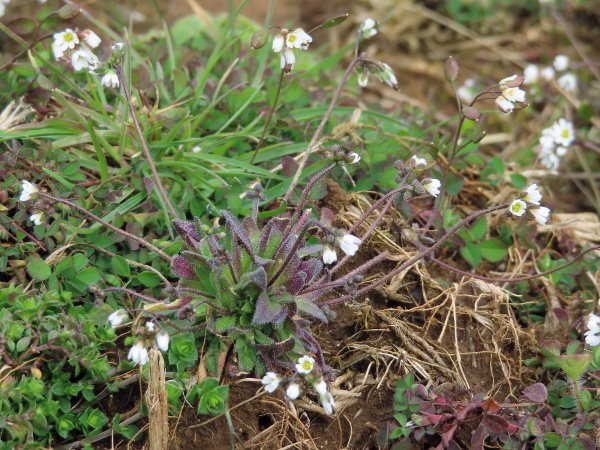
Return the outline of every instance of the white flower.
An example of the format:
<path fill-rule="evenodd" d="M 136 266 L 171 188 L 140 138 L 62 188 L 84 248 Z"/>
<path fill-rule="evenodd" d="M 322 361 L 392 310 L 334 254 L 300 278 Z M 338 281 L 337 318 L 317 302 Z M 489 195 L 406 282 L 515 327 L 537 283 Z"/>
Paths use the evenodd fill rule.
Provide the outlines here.
<path fill-rule="evenodd" d="M 323 254 L 323 262 L 326 264 L 331 264 L 337 261 L 337 255 L 335 251 L 331 246 L 326 244 L 324 247 Z"/>
<path fill-rule="evenodd" d="M 362 243 L 361 239 L 351 234 L 345 234 L 342 236 L 336 238 L 339 246 L 343 252 L 350 256 L 354 256 L 358 249 L 360 244 Z"/>
<path fill-rule="evenodd" d="M 555 76 L 555 72 L 553 68 L 551 67 L 546 67 L 540 71 L 540 76 L 543 80 L 548 81 L 552 80 Z"/>
<path fill-rule="evenodd" d="M 101 81 L 101 84 L 108 87 L 112 87 L 115 88 L 119 86 L 119 79 L 117 74 L 115 70 L 111 69 L 106 72 Z"/>
<path fill-rule="evenodd" d="M 108 316 L 108 320 L 112 328 L 115 329 L 123 323 L 126 318 L 128 318 L 128 314 L 126 310 L 122 309 L 120 309 L 115 311 Z"/>
<path fill-rule="evenodd" d="M 75 45 L 79 44 L 79 39 L 76 32 L 71 29 L 67 28 L 64 32 L 57 33 L 52 36 L 54 37 L 53 48 L 55 46 L 63 52 L 67 51 L 69 49 L 74 49 Z"/>
<path fill-rule="evenodd" d="M 405 426 L 406 427 L 410 427 L 414 426 L 414 422 L 412 421 L 408 421 Z"/>
<path fill-rule="evenodd" d="M 33 198 L 37 197 L 37 193 L 39 192 L 38 188 L 33 184 L 27 181 L 28 180 L 23 180 L 22 183 L 22 188 L 19 200 L 23 202 L 27 201 Z"/>
<path fill-rule="evenodd" d="M 52 44 L 52 48 L 54 56 L 56 61 L 60 60 L 64 55 L 64 51 L 62 49 L 62 45 L 55 42 Z"/>
<path fill-rule="evenodd" d="M 348 164 L 353 165 L 355 165 L 359 163 L 361 159 L 360 155 L 356 152 L 350 152 L 346 157 Z"/>
<path fill-rule="evenodd" d="M 87 45 L 93 48 L 96 48 L 101 42 L 101 40 L 99 36 L 92 31 L 90 30 L 85 30 L 80 34 L 82 34 L 83 40 Z"/>
<path fill-rule="evenodd" d="M 292 383 L 287 387 L 286 392 L 286 396 L 291 400 L 295 400 L 300 394 L 300 386 L 296 383 Z"/>
<path fill-rule="evenodd" d="M 429 179 L 421 186 L 431 195 L 437 197 L 437 196 L 440 192 L 439 187 L 441 187 L 441 183 L 439 180 L 435 179 Z"/>
<path fill-rule="evenodd" d="M 123 50 L 125 46 L 125 44 L 123 43 L 118 42 L 118 43 L 113 44 L 112 48 L 113 52 L 119 52 Z"/>
<path fill-rule="evenodd" d="M 540 162 L 546 167 L 553 170 L 559 169 L 558 168 L 560 164 L 560 159 L 555 153 L 551 151 L 552 152 L 541 152 L 540 155 Z"/>
<path fill-rule="evenodd" d="M 577 88 L 577 80 L 576 76 L 572 73 L 566 73 L 557 80 L 558 83 L 561 88 L 568 92 L 575 92 Z"/>
<path fill-rule="evenodd" d="M 544 225 L 546 224 L 550 211 L 550 209 L 546 207 L 540 207 L 538 208 L 529 210 L 533 217 L 539 224 Z"/>
<path fill-rule="evenodd" d="M 539 80 L 540 76 L 540 72 L 538 66 L 534 64 L 529 64 L 524 70 L 524 76 L 525 80 L 524 84 L 537 84 Z"/>
<path fill-rule="evenodd" d="M 511 102 L 524 102 L 525 100 L 525 96 L 526 92 L 518 88 L 507 88 L 503 90 L 502 94 L 505 99 Z"/>
<path fill-rule="evenodd" d="M 566 148 L 562 146 L 558 146 L 556 149 L 556 155 L 560 157 L 564 156 L 567 152 L 567 148 Z"/>
<path fill-rule="evenodd" d="M 426 159 L 417 157 L 416 155 L 413 155 L 411 158 L 414 167 L 418 169 L 422 169 L 422 168 L 426 167 L 427 163 Z"/>
<path fill-rule="evenodd" d="M 286 44 L 288 48 L 297 48 L 305 50 L 308 49 L 309 44 L 313 41 L 312 37 L 305 32 L 302 28 L 298 28 L 287 35 Z"/>
<path fill-rule="evenodd" d="M 129 351 L 127 359 L 128 359 L 135 363 L 139 363 L 141 365 L 145 365 L 149 361 L 147 349 L 146 349 L 141 341 L 137 341 L 133 347 Z"/>
<path fill-rule="evenodd" d="M 359 28 L 359 34 L 366 39 L 368 39 L 372 37 L 377 34 L 377 28 L 376 30 L 377 23 L 374 19 L 368 18 L 363 22 Z"/>
<path fill-rule="evenodd" d="M 513 215 L 518 216 L 522 216 L 525 212 L 527 208 L 527 206 L 525 202 L 519 199 L 514 199 L 509 206 L 509 210 Z"/>
<path fill-rule="evenodd" d="M 553 125 L 551 129 L 551 135 L 555 142 L 567 148 L 573 142 L 574 138 L 574 131 L 573 124 L 562 117 L 558 122 Z"/>
<path fill-rule="evenodd" d="M 147 333 L 154 333 L 155 331 L 155 325 L 153 322 L 147 321 L 149 322 L 146 322 L 145 326 Z"/>
<path fill-rule="evenodd" d="M 508 84 L 509 82 L 514 80 L 517 78 L 517 74 L 514 75 L 500 80 L 499 85 L 502 90 L 504 90 L 508 88 Z"/>
<path fill-rule="evenodd" d="M 513 103 L 501 95 L 501 96 L 497 97 L 495 101 L 495 103 L 498 109 L 502 112 L 507 114 L 512 112 L 514 108 L 514 107 Z"/>
<path fill-rule="evenodd" d="M 327 389 L 327 385 L 324 379 L 322 377 L 318 382 L 314 384 L 314 388 L 317 393 L 322 396 L 326 395 L 328 391 Z"/>
<path fill-rule="evenodd" d="M 459 98 L 469 104 L 472 102 L 477 94 L 476 89 L 476 83 L 474 79 L 470 78 L 464 81 L 464 83 L 457 91 Z"/>
<path fill-rule="evenodd" d="M 384 69 L 379 71 L 375 74 L 379 80 L 387 84 L 396 90 L 398 82 L 393 71 L 389 65 L 382 62 L 377 63 Z"/>
<path fill-rule="evenodd" d="M 594 314 L 590 314 L 587 324 L 588 331 L 585 334 L 585 339 L 587 344 L 591 346 L 596 346 L 600 344 L 600 316 Z"/>
<path fill-rule="evenodd" d="M 84 48 L 81 48 L 72 53 L 71 58 L 71 62 L 73 66 L 76 71 L 87 68 L 91 65 L 89 64 L 94 64 L 98 59 L 96 55 L 89 50 Z"/>
<path fill-rule="evenodd" d="M 292 49 L 288 48 L 286 48 L 281 52 L 280 59 L 280 68 L 285 70 L 288 71 L 292 70 L 294 68 L 295 60 L 295 56 Z"/>
<path fill-rule="evenodd" d="M 262 380 L 262 384 L 265 385 L 265 391 L 269 393 L 273 393 L 278 387 L 282 378 L 281 376 L 273 372 L 267 372 Z"/>
<path fill-rule="evenodd" d="M 569 65 L 569 58 L 565 55 L 557 55 L 554 60 L 553 65 L 556 71 L 563 71 L 567 69 Z"/>
<path fill-rule="evenodd" d="M 169 344 L 170 340 L 170 336 L 167 332 L 163 331 L 163 332 L 158 333 L 155 338 L 156 342 L 157 345 L 160 350 L 165 352 L 168 351 Z"/>
<path fill-rule="evenodd" d="M 520 198 L 525 202 L 537 205 L 539 205 L 541 200 L 542 196 L 537 187 L 537 184 L 534 183 L 525 189 L 526 195 Z"/>
<path fill-rule="evenodd" d="M 306 355 L 305 355 L 300 358 L 299 358 L 298 362 L 295 366 L 296 370 L 299 374 L 309 374 L 313 370 L 315 363 L 315 359 Z"/>
<path fill-rule="evenodd" d="M 334 398 L 333 397 L 330 393 L 326 393 L 325 395 L 320 396 L 320 400 L 327 414 L 329 415 L 333 414 L 335 406 Z"/>
<path fill-rule="evenodd" d="M 359 75 L 358 80 L 358 84 L 362 87 L 366 87 L 368 83 L 368 73 L 364 72 L 363 72 Z"/>
<path fill-rule="evenodd" d="M 272 48 L 274 52 L 280 52 L 282 49 L 284 45 L 285 41 L 285 39 L 283 35 L 278 35 L 274 38 Z"/>
<path fill-rule="evenodd" d="M 44 213 L 42 212 L 38 212 L 31 215 L 30 215 L 29 219 L 36 225 L 41 225 L 43 221 L 44 217 Z"/>

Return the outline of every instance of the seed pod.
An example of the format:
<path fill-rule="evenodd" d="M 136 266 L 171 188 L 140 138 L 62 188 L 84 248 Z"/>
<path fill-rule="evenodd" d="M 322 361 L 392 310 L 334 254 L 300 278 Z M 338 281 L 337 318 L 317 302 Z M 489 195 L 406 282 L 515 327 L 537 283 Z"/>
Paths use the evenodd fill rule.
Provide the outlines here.
<path fill-rule="evenodd" d="M 268 38 L 269 34 L 268 29 L 264 28 L 262 28 L 254 33 L 251 39 L 251 44 L 252 48 L 256 49 L 260 49 L 261 48 L 268 42 Z"/>
<path fill-rule="evenodd" d="M 480 112 L 476 108 L 469 106 L 462 105 L 462 111 L 465 117 L 470 120 L 475 121 L 477 121 L 480 117 Z"/>
<path fill-rule="evenodd" d="M 342 23 L 348 18 L 349 14 L 345 13 L 346 14 L 341 14 L 327 20 L 322 24 L 322 28 L 330 28 L 338 25 Z"/>
<path fill-rule="evenodd" d="M 457 61 L 451 56 L 445 61 L 444 71 L 445 77 L 448 82 L 453 85 L 456 81 L 458 77 L 459 73 L 459 66 Z"/>
<path fill-rule="evenodd" d="M 60 18 L 64 20 L 68 20 L 73 18 L 75 17 L 80 13 L 81 9 L 75 5 L 67 4 L 59 9 L 57 13 Z"/>

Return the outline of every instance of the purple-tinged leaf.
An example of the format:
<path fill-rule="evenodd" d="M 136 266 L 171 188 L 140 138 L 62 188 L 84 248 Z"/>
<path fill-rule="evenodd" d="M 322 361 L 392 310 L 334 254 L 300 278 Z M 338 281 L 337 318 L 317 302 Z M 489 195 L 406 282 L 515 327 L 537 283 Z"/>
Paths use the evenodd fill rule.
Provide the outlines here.
<path fill-rule="evenodd" d="M 257 225 L 251 217 L 245 217 L 242 223 L 242 225 L 247 232 L 251 239 L 251 240 L 255 240 L 260 234 L 260 231 Z"/>
<path fill-rule="evenodd" d="M 261 265 L 259 266 L 264 266 L 268 264 L 273 262 L 273 260 L 271 259 L 266 259 L 259 256 L 256 256 L 256 264 Z"/>
<path fill-rule="evenodd" d="M 152 179 L 148 177 L 143 177 L 143 183 L 146 190 L 148 194 L 151 194 L 153 191 L 154 187 L 154 183 Z"/>
<path fill-rule="evenodd" d="M 174 219 L 173 224 L 178 233 L 182 238 L 186 244 L 195 249 L 199 240 L 199 238 L 195 226 L 192 222 L 182 221 L 184 220 Z"/>
<path fill-rule="evenodd" d="M 172 270 L 178 277 L 190 280 L 194 280 L 198 278 L 197 277 L 193 266 L 190 262 L 180 255 L 175 255 L 172 260 Z"/>
<path fill-rule="evenodd" d="M 321 210 L 321 215 L 320 220 L 323 225 L 327 227 L 332 227 L 335 220 L 335 216 L 334 214 L 329 208 L 323 207 Z"/>
<path fill-rule="evenodd" d="M 304 286 L 306 281 L 307 275 L 305 272 L 298 272 L 289 279 L 286 284 L 286 289 L 289 294 L 296 295 Z"/>
<path fill-rule="evenodd" d="M 540 351 L 546 355 L 547 356 L 559 356 L 560 354 L 561 349 L 561 345 L 558 341 L 554 340 L 544 341 L 540 346 Z"/>
<path fill-rule="evenodd" d="M 543 426 L 543 422 L 540 419 L 533 417 L 528 421 L 527 426 L 527 428 L 530 433 L 534 436 L 538 437 L 542 437 L 544 434 Z"/>
<path fill-rule="evenodd" d="M 260 294 L 257 300 L 255 312 L 252 320 L 252 324 L 257 326 L 272 322 L 281 312 L 284 306 L 275 301 L 272 301 L 267 294 L 263 290 Z"/>
<path fill-rule="evenodd" d="M 267 287 L 267 273 L 263 267 L 260 267 L 254 271 L 248 273 L 248 277 L 261 291 L 265 291 Z"/>
<path fill-rule="evenodd" d="M 295 302 L 300 313 L 304 313 L 316 318 L 320 320 L 325 323 L 329 323 L 327 318 L 319 306 L 316 305 L 316 304 L 301 297 L 296 297 Z"/>
<path fill-rule="evenodd" d="M 563 328 L 568 329 L 569 325 L 569 318 L 568 313 L 565 309 L 556 307 L 558 308 L 553 308 L 552 310 L 556 316 L 559 322 L 559 323 Z"/>
<path fill-rule="evenodd" d="M 284 322 L 287 317 L 288 317 L 289 313 L 289 309 L 287 305 L 283 305 L 283 307 L 280 313 L 274 317 L 272 321 L 273 325 L 277 326 Z"/>
<path fill-rule="evenodd" d="M 573 340 L 568 343 L 565 350 L 566 355 L 569 355 L 578 354 L 582 352 L 584 348 L 584 344 L 580 341 L 576 340 Z"/>
<path fill-rule="evenodd" d="M 298 168 L 298 164 L 294 159 L 293 157 L 286 155 L 281 158 L 282 169 L 286 177 L 293 177 L 296 173 Z"/>
<path fill-rule="evenodd" d="M 547 390 L 545 385 L 541 383 L 537 383 L 527 387 L 523 390 L 523 394 L 530 400 L 534 402 L 541 403 L 545 403 L 547 400 Z"/>
<path fill-rule="evenodd" d="M 492 434 L 498 434 L 506 432 L 509 430 L 509 425 L 508 421 L 501 417 L 496 415 L 490 414 L 486 414 L 483 418 L 480 426 L 484 428 Z"/>
<path fill-rule="evenodd" d="M 488 431 L 483 427 L 479 427 L 473 434 L 471 441 L 470 448 L 472 450 L 484 450 L 484 441 L 489 435 Z"/>
<path fill-rule="evenodd" d="M 235 216 L 232 215 L 229 211 L 225 210 L 221 210 L 221 212 L 234 236 L 238 239 L 246 251 L 254 262 L 254 253 L 252 245 L 250 239 L 242 225 Z"/>

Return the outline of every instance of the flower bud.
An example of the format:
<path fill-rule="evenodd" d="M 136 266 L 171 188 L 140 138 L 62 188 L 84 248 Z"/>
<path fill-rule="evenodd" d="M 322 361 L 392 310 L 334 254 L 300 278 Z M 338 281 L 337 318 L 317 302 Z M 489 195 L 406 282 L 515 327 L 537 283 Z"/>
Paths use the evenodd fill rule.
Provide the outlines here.
<path fill-rule="evenodd" d="M 457 61 L 451 56 L 445 61 L 444 71 L 445 77 L 448 82 L 452 85 L 455 83 L 458 78 L 459 72 L 459 65 Z"/>
<path fill-rule="evenodd" d="M 462 105 L 462 109 L 463 115 L 468 119 L 473 121 L 477 121 L 480 117 L 480 112 L 476 108 L 469 106 Z"/>
<path fill-rule="evenodd" d="M 346 155 L 346 159 L 347 163 L 351 165 L 355 165 L 359 163 L 361 159 L 360 155 L 357 153 L 353 151 L 354 152 L 351 152 Z"/>
<path fill-rule="evenodd" d="M 60 18 L 64 20 L 68 20 L 73 18 L 75 17 L 80 13 L 81 9 L 77 6 L 69 4 L 67 4 L 59 9 L 57 13 Z"/>
<path fill-rule="evenodd" d="M 268 29 L 264 28 L 262 28 L 254 33 L 252 36 L 251 40 L 251 44 L 252 48 L 257 49 L 259 49 L 263 47 L 268 41 L 269 34 Z"/>
<path fill-rule="evenodd" d="M 347 19 L 349 15 L 348 13 L 344 13 L 333 17 L 327 20 L 321 24 L 322 28 L 330 28 L 338 25 L 342 23 Z"/>

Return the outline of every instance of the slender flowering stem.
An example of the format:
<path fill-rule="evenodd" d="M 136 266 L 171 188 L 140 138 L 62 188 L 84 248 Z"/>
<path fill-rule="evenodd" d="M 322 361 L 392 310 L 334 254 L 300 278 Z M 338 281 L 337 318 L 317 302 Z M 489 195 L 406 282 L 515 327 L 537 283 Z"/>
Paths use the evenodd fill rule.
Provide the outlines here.
<path fill-rule="evenodd" d="M 274 102 L 273 106 L 270 110 L 265 124 L 259 141 L 251 159 L 249 164 L 253 164 L 256 157 L 259 151 L 262 147 L 264 143 L 264 139 L 268 128 L 275 110 L 278 104 L 279 99 L 282 85 L 285 71 L 282 69 L 280 73 L 278 85 Z"/>
<path fill-rule="evenodd" d="M 306 151 L 304 153 L 292 182 L 285 195 L 283 200 L 287 202 L 289 199 L 298 182 L 300 176 L 309 156 L 316 148 L 316 144 L 323 132 L 325 126 L 332 113 L 343 88 L 347 80 L 354 68 L 361 60 L 360 58 L 354 58 L 346 70 L 333 96 L 327 111 L 323 117 L 308 146 Z"/>
<path fill-rule="evenodd" d="M 600 245 L 597 245 L 581 252 L 570 261 L 564 264 L 549 270 L 528 276 L 513 278 L 495 278 L 482 276 L 462 271 L 462 270 L 447 264 L 435 258 L 430 259 L 434 262 L 447 269 L 468 277 L 479 279 L 484 281 L 500 283 L 511 283 L 532 280 L 561 270 L 575 263 L 588 252 L 600 249 Z"/>
<path fill-rule="evenodd" d="M 38 195 L 49 199 L 55 202 L 62 203 L 81 212 L 82 213 L 93 219 L 107 228 L 135 241 L 158 254 L 166 260 L 171 261 L 171 257 L 161 250 L 140 237 L 118 228 L 83 208 L 67 200 L 58 198 L 42 192 L 38 192 Z"/>
<path fill-rule="evenodd" d="M 112 287 L 104 289 L 98 290 L 97 294 L 103 294 L 107 292 L 122 292 L 140 298 L 149 302 L 156 303 L 160 302 L 160 300 L 150 297 L 126 288 L 118 287 Z"/>
<path fill-rule="evenodd" d="M 368 292 L 378 286 L 384 283 L 396 275 L 432 253 L 461 228 L 482 216 L 491 212 L 506 208 L 511 204 L 509 203 L 505 203 L 479 211 L 465 218 L 451 229 L 434 244 L 426 250 L 418 254 L 406 261 L 397 268 L 383 277 L 358 291 L 354 296 L 348 295 L 335 299 L 319 303 L 318 306 L 323 306 L 335 304 L 346 301 L 354 297 L 362 295 Z"/>
<path fill-rule="evenodd" d="M 179 217 L 168 196 L 162 183 L 143 133 L 135 112 L 131 95 L 123 71 L 121 64 L 115 64 L 120 83 L 123 88 L 129 107 L 133 121 L 141 143 L 144 154 L 152 172 L 155 183 L 162 197 L 169 209 L 174 219 Z"/>

